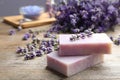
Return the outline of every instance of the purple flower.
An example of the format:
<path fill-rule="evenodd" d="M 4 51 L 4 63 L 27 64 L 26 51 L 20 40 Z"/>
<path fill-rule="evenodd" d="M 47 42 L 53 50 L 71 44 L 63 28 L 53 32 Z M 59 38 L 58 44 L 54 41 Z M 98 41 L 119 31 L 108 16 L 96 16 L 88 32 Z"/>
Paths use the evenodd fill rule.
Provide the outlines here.
<path fill-rule="evenodd" d="M 13 35 L 17 32 L 13 29 L 12 29 L 9 31 L 9 35 Z"/>
<path fill-rule="evenodd" d="M 110 38 L 113 42 L 114 40 L 112 36 L 111 35 Z"/>
<path fill-rule="evenodd" d="M 47 47 L 47 54 L 51 53 L 53 50 L 51 47 Z"/>
<path fill-rule="evenodd" d="M 36 53 L 37 58 L 38 57 L 42 56 L 42 51 L 41 50 L 37 50 Z"/>
<path fill-rule="evenodd" d="M 16 53 L 22 53 L 23 51 L 24 50 L 20 47 L 18 47 Z"/>
<path fill-rule="evenodd" d="M 111 6 L 108 6 L 108 11 L 111 15 L 114 11 L 116 11 L 115 7 L 113 5 L 109 5 Z"/>
<path fill-rule="evenodd" d="M 29 39 L 31 35 L 29 33 L 26 33 L 25 35 L 24 33 L 23 40 L 28 40 Z"/>
<path fill-rule="evenodd" d="M 91 19 L 94 23 L 97 19 L 97 17 L 95 16 L 91 16 Z"/>
<path fill-rule="evenodd" d="M 76 19 L 72 19 L 71 22 L 72 25 L 75 26 L 77 22 L 76 23 Z"/>
<path fill-rule="evenodd" d="M 102 28 L 102 31 L 99 32 L 104 32 L 110 30 L 112 30 L 113 26 L 117 24 L 118 22 L 117 17 L 118 19 L 118 15 L 120 18 L 120 11 L 118 7 L 119 7 L 120 7 L 120 5 L 118 6 L 118 5 L 120 2 L 120 1 L 114 1 L 111 4 L 111 1 L 107 0 L 101 0 L 103 1 L 97 0 L 80 0 L 82 1 L 76 0 L 68 0 L 67 4 L 65 5 L 58 4 L 59 9 L 60 8 L 59 12 L 61 12 L 59 16 L 58 14 L 56 17 L 57 21 L 53 24 L 53 26 L 51 30 L 50 28 L 51 32 L 56 32 L 71 33 L 74 31 L 70 30 L 76 28 L 80 29 L 81 32 L 84 32 L 84 30 L 89 29 L 92 25 L 96 26 L 91 30 L 94 31 L 99 30 L 99 26 L 105 26 L 100 28 Z M 82 25 L 83 29 L 81 31 L 81 27 Z M 115 5 L 115 4 L 117 4 L 117 8 Z M 114 2 L 116 3 L 113 5 Z"/>
<path fill-rule="evenodd" d="M 72 32 L 75 33 L 79 33 L 80 31 L 80 29 L 76 28 L 77 29 L 72 29 Z"/>

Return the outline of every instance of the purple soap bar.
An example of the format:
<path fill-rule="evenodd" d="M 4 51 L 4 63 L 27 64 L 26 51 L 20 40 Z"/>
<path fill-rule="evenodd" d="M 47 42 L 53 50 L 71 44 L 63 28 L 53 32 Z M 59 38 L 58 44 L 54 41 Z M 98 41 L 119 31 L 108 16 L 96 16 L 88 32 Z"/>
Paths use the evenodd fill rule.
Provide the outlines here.
<path fill-rule="evenodd" d="M 84 56 L 63 56 L 65 57 L 58 56 L 58 53 L 57 52 L 53 52 L 47 55 L 47 64 L 48 68 L 52 69 L 60 73 L 61 73 L 66 76 L 70 76 L 75 74 L 88 68 L 89 67 L 94 66 L 96 64 L 103 62 L 103 54 L 96 54 Z"/>
<path fill-rule="evenodd" d="M 58 54 L 62 56 L 73 55 L 81 55 L 96 54 L 102 54 L 100 53 L 105 54 L 110 54 L 111 52 L 112 42 L 108 36 L 104 33 L 98 33 L 94 34 L 90 37 L 86 37 L 85 39 L 81 39 L 73 41 L 70 41 L 70 39 L 71 35 L 69 34 L 63 34 L 59 35 L 60 47 L 59 52 Z"/>

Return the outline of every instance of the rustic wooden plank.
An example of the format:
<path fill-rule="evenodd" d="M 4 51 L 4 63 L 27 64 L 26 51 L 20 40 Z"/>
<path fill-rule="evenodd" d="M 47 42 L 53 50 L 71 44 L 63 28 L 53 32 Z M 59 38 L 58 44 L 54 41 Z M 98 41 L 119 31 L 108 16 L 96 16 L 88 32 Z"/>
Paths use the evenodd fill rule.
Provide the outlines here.
<path fill-rule="evenodd" d="M 42 25 L 49 24 L 57 20 L 53 17 L 51 18 L 50 19 L 48 13 L 42 13 L 40 17 L 39 16 L 38 20 L 31 21 L 22 23 L 22 27 L 25 28 L 34 27 Z M 19 23 L 19 20 L 23 19 L 23 16 L 21 15 L 17 15 L 15 16 L 10 16 L 4 17 L 3 21 L 6 23 L 7 23 L 16 27 L 18 27 Z"/>

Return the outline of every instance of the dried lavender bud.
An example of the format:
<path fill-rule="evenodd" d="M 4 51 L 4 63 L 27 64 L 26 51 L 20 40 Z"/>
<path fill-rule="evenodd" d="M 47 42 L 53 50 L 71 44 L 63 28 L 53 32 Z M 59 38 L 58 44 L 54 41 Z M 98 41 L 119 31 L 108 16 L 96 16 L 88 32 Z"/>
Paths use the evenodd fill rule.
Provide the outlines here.
<path fill-rule="evenodd" d="M 36 40 L 37 44 L 40 44 L 40 39 L 38 39 Z"/>
<path fill-rule="evenodd" d="M 37 50 L 36 53 L 37 58 L 38 57 L 42 56 L 42 51 L 41 50 Z"/>
<path fill-rule="evenodd" d="M 76 35 L 72 35 L 72 38 L 71 36 L 72 41 L 75 41 L 76 39 Z"/>
<path fill-rule="evenodd" d="M 53 50 L 51 47 L 47 47 L 47 54 L 51 53 Z"/>
<path fill-rule="evenodd" d="M 41 49 L 44 53 L 47 49 L 46 47 L 42 47 Z"/>
<path fill-rule="evenodd" d="M 20 47 L 18 47 L 16 53 L 19 53 L 17 54 L 22 53 L 23 49 Z"/>
<path fill-rule="evenodd" d="M 26 54 L 25 55 L 24 60 L 29 60 L 30 59 L 30 55 Z"/>
<path fill-rule="evenodd" d="M 23 53 L 27 53 L 27 49 L 25 47 L 23 50 Z"/>
<path fill-rule="evenodd" d="M 29 50 L 31 46 L 31 44 L 29 43 L 27 44 L 26 45 L 27 49 Z"/>
<path fill-rule="evenodd" d="M 110 38 L 113 42 L 114 40 L 112 36 L 111 35 Z"/>
<path fill-rule="evenodd" d="M 44 38 L 48 38 L 49 36 L 50 35 L 46 33 L 45 35 L 44 33 Z"/>
<path fill-rule="evenodd" d="M 31 35 L 29 33 L 26 33 L 25 35 L 24 33 L 23 40 L 28 40 L 29 39 Z"/>
<path fill-rule="evenodd" d="M 24 60 L 29 60 L 34 59 L 35 56 L 33 54 L 29 53 L 27 54 L 25 54 Z"/>
<path fill-rule="evenodd" d="M 80 39 L 80 35 L 76 34 L 77 41 L 78 40 Z"/>
<path fill-rule="evenodd" d="M 115 39 L 114 37 L 110 36 L 110 38 L 114 43 L 114 44 L 119 46 L 120 44 L 120 36 L 119 36 Z"/>
<path fill-rule="evenodd" d="M 55 34 L 53 34 L 49 37 L 55 39 L 57 38 Z"/>
<path fill-rule="evenodd" d="M 42 41 L 41 44 L 41 45 L 48 46 L 48 43 L 46 41 Z"/>
<path fill-rule="evenodd" d="M 75 38 L 71 37 L 70 36 L 70 41 L 75 41 Z"/>
<path fill-rule="evenodd" d="M 12 29 L 9 31 L 9 35 L 13 35 L 17 32 L 13 29 Z"/>
<path fill-rule="evenodd" d="M 28 38 L 29 37 L 25 36 L 24 35 L 23 40 L 28 40 Z"/>
<path fill-rule="evenodd" d="M 37 44 L 32 44 L 32 46 L 34 49 L 33 50 L 37 48 Z"/>
<path fill-rule="evenodd" d="M 36 38 L 33 38 L 32 41 L 33 44 L 39 44 L 40 43 L 40 39 Z"/>
<path fill-rule="evenodd" d="M 86 38 L 86 34 L 85 33 L 81 33 L 80 36 L 81 39 L 85 39 Z"/>
<path fill-rule="evenodd" d="M 20 26 L 22 25 L 18 26 L 17 30 L 18 28 L 18 31 L 20 31 L 22 30 L 22 26 Z"/>
<path fill-rule="evenodd" d="M 86 34 L 88 34 L 92 31 L 88 30 L 85 30 L 84 33 Z"/>
<path fill-rule="evenodd" d="M 35 44 L 37 43 L 37 38 L 32 38 L 32 43 Z"/>
<path fill-rule="evenodd" d="M 27 31 L 31 34 L 35 33 L 31 30 L 31 29 Z"/>
<path fill-rule="evenodd" d="M 117 38 L 114 42 L 115 45 L 120 45 L 119 39 L 118 41 Z"/>
<path fill-rule="evenodd" d="M 87 37 L 91 37 L 93 33 L 90 29 L 86 35 Z"/>
<path fill-rule="evenodd" d="M 76 28 L 77 29 L 72 29 L 72 32 L 75 33 L 79 33 L 80 31 L 80 29 Z"/>
<path fill-rule="evenodd" d="M 92 33 L 89 33 L 85 36 L 90 37 L 92 36 Z"/>
<path fill-rule="evenodd" d="M 32 53 L 29 53 L 30 57 L 30 59 L 32 59 L 36 56 Z"/>
<path fill-rule="evenodd" d="M 36 38 L 36 36 L 33 32 L 32 37 L 32 39 Z"/>

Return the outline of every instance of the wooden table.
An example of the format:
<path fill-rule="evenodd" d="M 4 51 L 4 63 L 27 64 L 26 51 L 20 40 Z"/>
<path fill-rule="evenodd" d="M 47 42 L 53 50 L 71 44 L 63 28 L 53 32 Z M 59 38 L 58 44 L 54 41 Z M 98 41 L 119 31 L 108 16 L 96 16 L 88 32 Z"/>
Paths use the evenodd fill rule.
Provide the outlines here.
<path fill-rule="evenodd" d="M 18 56 L 15 52 L 17 46 L 26 46 L 24 45 L 30 41 L 31 40 L 27 41 L 23 41 L 21 40 L 24 33 L 28 31 L 28 29 L 25 29 L 21 31 L 16 33 L 15 35 L 11 36 L 8 35 L 8 31 L 13 28 L 13 27 L 3 23 L 0 23 L 0 80 L 120 80 L 120 46 L 117 46 L 113 45 L 113 46 L 112 54 L 109 55 L 105 55 L 105 58 L 104 63 L 100 64 L 97 65 L 79 73 L 75 75 L 68 78 L 63 76 L 60 74 L 47 69 L 46 68 L 46 57 L 45 55 L 41 57 L 37 58 L 36 58 L 33 60 L 24 61 L 23 58 L 23 57 Z M 118 36 L 120 32 L 120 26 L 117 26 L 115 32 L 108 32 L 107 34 L 109 35 Z M 46 26 L 33 28 L 31 29 L 36 30 L 40 29 L 41 30 L 45 30 L 49 28 L 49 25 Z M 42 34 L 38 37 L 42 38 Z"/>

